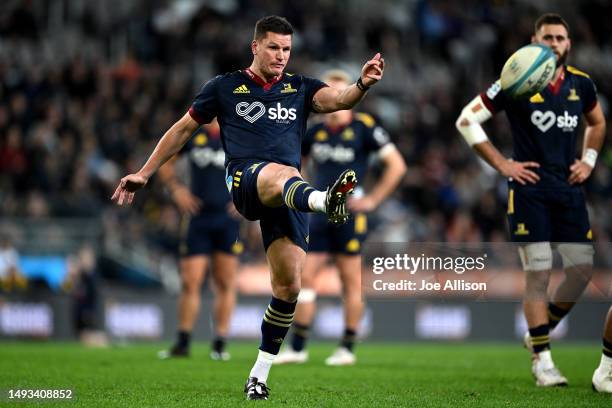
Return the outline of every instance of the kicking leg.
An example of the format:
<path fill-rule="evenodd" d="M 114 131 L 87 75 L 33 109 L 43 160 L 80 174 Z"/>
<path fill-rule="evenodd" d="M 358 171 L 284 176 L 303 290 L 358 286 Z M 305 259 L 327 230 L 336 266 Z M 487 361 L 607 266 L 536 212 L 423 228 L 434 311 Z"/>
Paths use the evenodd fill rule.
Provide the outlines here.
<path fill-rule="evenodd" d="M 345 223 L 348 219 L 348 213 L 345 206 L 348 195 L 352 193 L 357 183 L 355 172 L 351 170 L 346 170 L 342 172 L 338 179 L 326 192 L 315 189 L 302 179 L 301 175 L 295 168 L 275 163 L 269 163 L 260 170 L 257 180 L 257 188 L 259 199 L 264 206 L 275 208 L 285 204 L 292 209 L 304 212 L 322 212 L 327 214 L 329 220 L 334 223 Z"/>

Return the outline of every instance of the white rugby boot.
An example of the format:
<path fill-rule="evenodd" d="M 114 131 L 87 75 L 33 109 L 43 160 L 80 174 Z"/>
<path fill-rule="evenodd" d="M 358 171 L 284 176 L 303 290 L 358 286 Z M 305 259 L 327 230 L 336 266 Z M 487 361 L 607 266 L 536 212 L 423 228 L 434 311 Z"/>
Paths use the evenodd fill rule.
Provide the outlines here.
<path fill-rule="evenodd" d="M 594 372 L 592 379 L 592 385 L 594 390 L 598 392 L 605 393 L 612 393 L 612 358 L 602 355 L 601 362 L 599 366 Z"/>
<path fill-rule="evenodd" d="M 302 364 L 308 361 L 308 351 L 304 350 L 300 351 L 295 351 L 292 347 L 287 347 L 281 350 L 273 362 L 274 365 L 287 364 Z"/>
<path fill-rule="evenodd" d="M 335 352 L 325 360 L 325 364 L 329 366 L 337 366 L 354 365 L 356 362 L 356 357 L 354 353 L 344 347 L 340 347 L 335 350 Z"/>
<path fill-rule="evenodd" d="M 532 364 L 532 373 L 536 381 L 536 385 L 540 387 L 544 387 L 567 386 L 568 382 L 567 380 L 556 367 L 552 359 L 550 350 L 546 350 L 533 355 Z"/>

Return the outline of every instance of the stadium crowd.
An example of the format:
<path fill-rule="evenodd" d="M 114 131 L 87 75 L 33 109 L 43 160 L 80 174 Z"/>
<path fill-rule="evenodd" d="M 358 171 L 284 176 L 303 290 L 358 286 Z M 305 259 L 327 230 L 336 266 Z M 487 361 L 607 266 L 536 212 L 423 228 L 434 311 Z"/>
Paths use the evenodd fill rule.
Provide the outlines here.
<path fill-rule="evenodd" d="M 357 75 L 360 62 L 374 50 L 381 50 L 387 62 L 385 78 L 359 108 L 375 114 L 391 134 L 410 167 L 400 190 L 379 209 L 371 240 L 473 242 L 506 240 L 505 221 L 506 182 L 477 160 L 454 127 L 455 118 L 471 94 L 486 89 L 512 51 L 530 41 L 531 23 L 540 12 L 555 10 L 566 16 L 574 30 L 571 34 L 576 43 L 569 61 L 594 78 L 605 113 L 609 114 L 609 97 L 612 93 L 612 44 L 604 17 L 612 13 L 612 5 L 604 1 L 563 2 L 543 1 L 456 2 L 431 0 L 383 1 L 375 9 L 363 0 L 292 2 L 250 0 L 173 2 L 115 1 L 47 1 L 8 1 L 0 5 L 0 218 L 11 220 L 53 217 L 99 217 L 105 229 L 104 242 L 111 246 L 135 245 L 176 254 L 180 215 L 159 182 L 154 182 L 136 202 L 137 211 L 113 207 L 109 199 L 120 176 L 137 170 L 166 128 L 186 111 L 200 85 L 213 75 L 246 67 L 249 62 L 245 39 L 250 37 L 254 20 L 266 14 L 284 15 L 298 28 L 289 70 L 317 76 L 327 68 L 343 67 Z M 596 241 L 606 244 L 612 234 L 612 138 L 609 134 L 599 164 L 586 186 Z M 511 142 L 507 121 L 500 114 L 487 129 L 495 142 L 508 156 Z M 261 256 L 261 244 L 246 238 L 251 257 Z"/>

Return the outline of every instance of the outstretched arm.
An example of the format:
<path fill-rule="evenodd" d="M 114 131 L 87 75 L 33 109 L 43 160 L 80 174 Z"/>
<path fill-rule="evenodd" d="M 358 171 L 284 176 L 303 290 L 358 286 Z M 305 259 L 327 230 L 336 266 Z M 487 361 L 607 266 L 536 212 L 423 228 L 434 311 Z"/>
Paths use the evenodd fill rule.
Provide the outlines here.
<path fill-rule="evenodd" d="M 469 104 L 465 106 L 456 122 L 456 127 L 470 146 L 475 150 L 478 155 L 505 177 L 511 178 L 519 183 L 524 185 L 528 183 L 537 183 L 539 176 L 535 172 L 529 169 L 539 167 L 538 162 L 516 162 L 503 156 L 495 146 L 490 142 L 481 125 L 485 121 L 492 117 L 492 113 L 487 109 L 481 97 L 477 96 Z"/>
<path fill-rule="evenodd" d="M 325 87 L 316 92 L 313 98 L 312 104 L 315 111 L 321 113 L 326 113 L 351 109 L 364 97 L 369 87 L 373 85 L 382 79 L 384 68 L 384 60 L 378 52 L 372 59 L 366 62 L 362 69 L 358 82 L 349 86 L 343 90 L 339 91 L 333 87 Z"/>
<path fill-rule="evenodd" d="M 187 112 L 183 117 L 176 122 L 164 135 L 159 141 L 156 147 L 143 167 L 137 173 L 128 175 L 122 178 L 111 199 L 119 205 L 132 203 L 135 191 L 145 186 L 149 179 L 159 168 L 163 164 L 176 154 L 189 139 L 193 133 L 200 125 Z"/>

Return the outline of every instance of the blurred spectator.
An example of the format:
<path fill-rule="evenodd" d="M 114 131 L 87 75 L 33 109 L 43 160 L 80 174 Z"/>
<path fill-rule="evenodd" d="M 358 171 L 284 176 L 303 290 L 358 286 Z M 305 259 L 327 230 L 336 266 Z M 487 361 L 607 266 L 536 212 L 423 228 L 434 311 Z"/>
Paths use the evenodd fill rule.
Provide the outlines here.
<path fill-rule="evenodd" d="M 18 254 L 15 248 L 11 244 L 8 238 L 0 235 L 0 289 L 6 292 L 10 292 L 14 290 L 23 290 L 27 288 L 27 281 L 19 269 L 18 260 Z"/>

